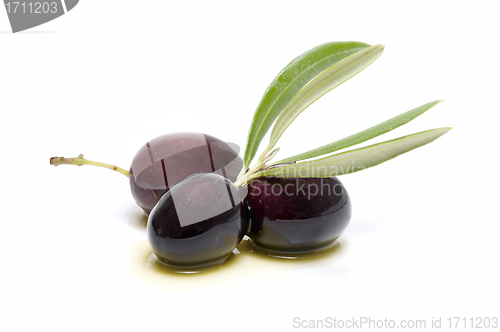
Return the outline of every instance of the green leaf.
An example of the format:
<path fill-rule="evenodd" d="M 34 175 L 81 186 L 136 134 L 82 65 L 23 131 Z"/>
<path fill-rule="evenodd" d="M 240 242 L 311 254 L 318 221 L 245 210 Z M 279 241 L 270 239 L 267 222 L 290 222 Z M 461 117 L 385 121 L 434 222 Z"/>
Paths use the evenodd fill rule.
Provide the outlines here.
<path fill-rule="evenodd" d="M 452 128 L 439 128 L 402 137 L 392 140 L 362 148 L 345 152 L 317 160 L 309 161 L 278 167 L 255 173 L 248 180 L 262 176 L 271 176 L 287 178 L 321 178 L 332 177 L 357 172 L 377 165 L 433 141 L 450 130 Z"/>
<path fill-rule="evenodd" d="M 306 85 L 288 105 L 278 118 L 273 128 L 269 144 L 265 151 L 270 151 L 275 145 L 284 132 L 300 113 L 323 95 L 357 74 L 376 60 L 382 53 L 384 49 L 384 45 L 374 45 L 362 50 L 347 57 L 337 63 L 330 68 L 319 75 Z"/>
<path fill-rule="evenodd" d="M 364 142 L 397 128 L 407 123 L 436 105 L 442 101 L 438 100 L 421 106 L 406 112 L 377 125 L 352 135 L 334 142 L 298 155 L 293 156 L 273 163 L 274 164 L 281 164 L 308 159 L 327 154 Z"/>
<path fill-rule="evenodd" d="M 360 42 L 330 42 L 318 46 L 308 51 L 296 58 L 285 67 L 272 82 L 265 92 L 256 110 L 249 130 L 246 148 L 243 158 L 244 160 L 244 170 L 248 167 L 253 159 L 262 140 L 273 123 L 283 110 L 308 83 L 323 72 L 349 56 L 371 46 Z"/>

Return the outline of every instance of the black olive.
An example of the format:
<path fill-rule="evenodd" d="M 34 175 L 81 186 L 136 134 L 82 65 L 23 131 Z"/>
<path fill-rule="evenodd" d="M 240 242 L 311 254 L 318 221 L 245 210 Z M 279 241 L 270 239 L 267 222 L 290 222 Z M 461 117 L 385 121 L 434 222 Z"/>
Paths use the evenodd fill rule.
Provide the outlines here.
<path fill-rule="evenodd" d="M 244 198 L 244 190 L 238 188 L 230 181 L 222 176 L 215 174 L 199 174 L 188 178 L 175 185 L 162 196 L 149 215 L 147 229 L 148 237 L 154 252 L 160 261 L 170 266 L 182 268 L 195 268 L 215 264 L 219 264 L 225 260 L 242 240 L 247 226 L 247 220 L 242 212 L 242 197 Z"/>
<path fill-rule="evenodd" d="M 351 216 L 351 204 L 349 196 L 345 188 L 337 178 L 266 178 L 262 177 L 253 180 L 249 185 L 247 198 L 245 200 L 251 211 L 251 225 L 248 234 L 253 243 L 271 252 L 286 254 L 297 254 L 311 252 L 323 249 L 333 244 L 347 227 Z"/>

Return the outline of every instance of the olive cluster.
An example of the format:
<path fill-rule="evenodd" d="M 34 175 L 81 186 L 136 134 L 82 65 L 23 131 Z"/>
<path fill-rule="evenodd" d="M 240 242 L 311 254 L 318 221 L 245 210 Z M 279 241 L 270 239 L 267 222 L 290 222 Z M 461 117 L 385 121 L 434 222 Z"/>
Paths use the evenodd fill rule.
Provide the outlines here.
<path fill-rule="evenodd" d="M 351 203 L 346 190 L 337 178 L 316 178 L 292 179 L 264 177 L 255 179 L 244 186 L 236 187 L 233 182 L 242 165 L 242 161 L 234 147 L 211 136 L 197 133 L 176 133 L 162 136 L 150 141 L 141 148 L 133 160 L 129 176 L 132 192 L 136 201 L 149 215 L 147 232 L 153 251 L 161 262 L 177 268 L 196 268 L 223 262 L 239 244 L 244 235 L 248 235 L 253 243 L 275 254 L 294 254 L 320 250 L 333 244 L 347 226 L 351 213 Z"/>

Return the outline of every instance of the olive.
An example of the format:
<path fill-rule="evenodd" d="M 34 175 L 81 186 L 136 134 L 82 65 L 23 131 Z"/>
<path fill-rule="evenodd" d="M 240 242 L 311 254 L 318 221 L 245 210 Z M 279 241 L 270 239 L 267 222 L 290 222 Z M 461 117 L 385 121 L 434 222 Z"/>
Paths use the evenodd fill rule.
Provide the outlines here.
<path fill-rule="evenodd" d="M 351 215 L 351 204 L 349 196 L 345 188 L 337 178 L 290 178 L 260 177 L 250 182 L 248 186 L 248 193 L 245 203 L 250 210 L 250 217 L 251 221 L 248 235 L 253 243 L 273 253 L 284 254 L 298 254 L 311 252 L 327 248 L 335 242 L 348 225 Z"/>
<path fill-rule="evenodd" d="M 242 211 L 242 200 L 246 191 L 237 187 L 230 181 L 221 175 L 213 174 L 200 174 L 189 177 L 175 185 L 163 195 L 150 213 L 147 226 L 147 234 L 154 253 L 160 262 L 173 267 L 190 269 L 222 263 L 231 253 L 241 241 L 247 228 L 248 221 Z"/>
<path fill-rule="evenodd" d="M 173 186 L 189 176 L 199 173 L 209 173 L 216 172 L 234 182 L 242 166 L 242 161 L 233 145 L 224 142 L 212 136 L 199 133 L 171 133 L 152 139 L 141 147 L 133 159 L 130 167 L 129 180 L 132 194 L 136 202 L 146 213 L 150 212 L 161 196 Z"/>

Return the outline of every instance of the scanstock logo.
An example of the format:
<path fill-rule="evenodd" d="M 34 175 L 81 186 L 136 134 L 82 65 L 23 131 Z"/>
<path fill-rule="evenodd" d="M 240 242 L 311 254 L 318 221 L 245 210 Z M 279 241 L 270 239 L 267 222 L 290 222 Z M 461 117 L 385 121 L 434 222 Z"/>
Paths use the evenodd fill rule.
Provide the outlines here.
<path fill-rule="evenodd" d="M 4 2 L 12 30 L 14 33 L 35 27 L 57 18 L 65 14 L 74 8 L 80 0 L 70 0 L 30 1 L 18 1 L 4 0 Z"/>

